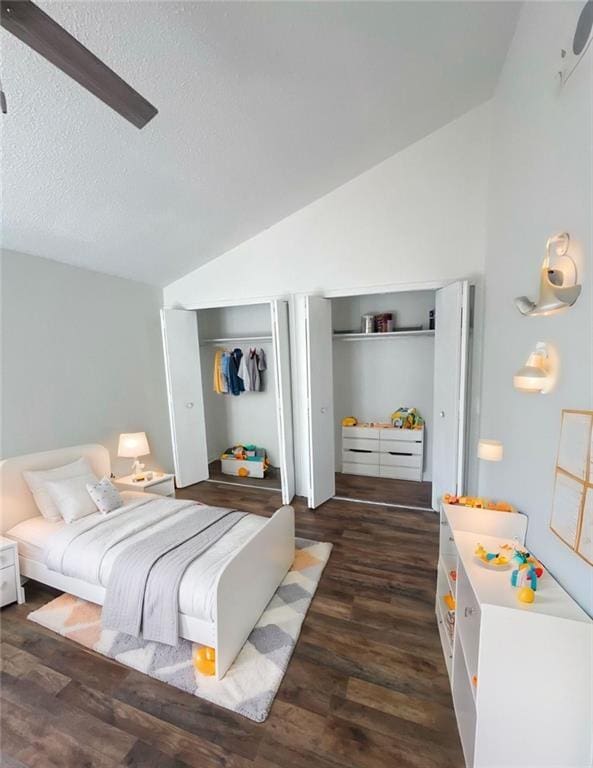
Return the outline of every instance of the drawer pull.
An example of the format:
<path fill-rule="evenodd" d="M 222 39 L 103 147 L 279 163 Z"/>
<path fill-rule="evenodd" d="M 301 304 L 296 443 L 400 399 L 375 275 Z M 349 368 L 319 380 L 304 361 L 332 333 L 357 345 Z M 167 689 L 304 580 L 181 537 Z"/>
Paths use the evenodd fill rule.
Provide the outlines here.
<path fill-rule="evenodd" d="M 369 449 L 363 449 L 352 448 L 348 449 L 349 452 L 358 453 L 373 453 L 373 451 Z"/>
<path fill-rule="evenodd" d="M 411 453 L 404 452 L 388 451 L 389 454 L 395 456 L 413 456 L 413 454 Z"/>

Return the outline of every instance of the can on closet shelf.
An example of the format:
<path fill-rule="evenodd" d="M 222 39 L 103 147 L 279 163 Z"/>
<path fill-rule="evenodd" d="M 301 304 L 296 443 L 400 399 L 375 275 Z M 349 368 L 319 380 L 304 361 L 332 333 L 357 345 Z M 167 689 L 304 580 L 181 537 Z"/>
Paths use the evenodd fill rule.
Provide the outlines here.
<path fill-rule="evenodd" d="M 361 332 L 365 334 L 370 334 L 375 332 L 375 314 L 366 314 L 362 316 L 361 328 Z"/>

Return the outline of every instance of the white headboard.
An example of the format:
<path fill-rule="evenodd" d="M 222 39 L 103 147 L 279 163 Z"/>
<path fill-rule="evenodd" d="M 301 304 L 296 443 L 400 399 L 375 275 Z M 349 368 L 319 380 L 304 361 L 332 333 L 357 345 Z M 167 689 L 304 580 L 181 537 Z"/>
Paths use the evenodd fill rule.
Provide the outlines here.
<path fill-rule="evenodd" d="M 55 468 L 72 462 L 84 456 L 98 477 L 110 474 L 110 457 L 106 448 L 98 444 L 88 444 L 15 457 L 0 461 L 0 532 L 3 533 L 22 521 L 40 514 L 32 495 L 23 477 L 23 470 L 38 470 Z"/>

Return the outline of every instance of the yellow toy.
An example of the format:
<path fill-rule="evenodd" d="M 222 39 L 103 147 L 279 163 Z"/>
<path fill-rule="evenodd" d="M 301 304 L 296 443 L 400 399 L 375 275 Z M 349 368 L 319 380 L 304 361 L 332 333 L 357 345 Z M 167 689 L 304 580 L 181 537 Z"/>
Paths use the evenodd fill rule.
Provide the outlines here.
<path fill-rule="evenodd" d="M 204 675 L 209 676 L 213 676 L 215 673 L 215 649 L 207 646 L 201 646 L 195 650 L 193 661 L 195 668 Z"/>
<path fill-rule="evenodd" d="M 248 469 L 244 467 L 240 467 L 237 472 L 237 475 L 241 477 L 248 477 L 249 473 Z"/>
<path fill-rule="evenodd" d="M 518 590 L 517 596 L 519 601 L 526 603 L 533 603 L 535 598 L 535 591 L 530 587 L 523 587 Z"/>
<path fill-rule="evenodd" d="M 347 427 L 357 426 L 358 422 L 356 418 L 352 416 L 350 416 L 342 419 L 342 426 Z"/>
<path fill-rule="evenodd" d="M 493 553 L 487 552 L 485 548 L 480 544 L 478 543 L 474 553 L 479 562 L 486 567 L 495 570 L 505 570 L 510 567 L 511 562 L 511 558 L 514 552 L 513 548 L 509 545 L 502 545 L 500 548 L 498 553 Z"/>
<path fill-rule="evenodd" d="M 443 596 L 443 600 L 445 604 L 449 610 L 454 611 L 456 607 L 456 603 L 455 599 L 451 593 L 450 592 Z"/>

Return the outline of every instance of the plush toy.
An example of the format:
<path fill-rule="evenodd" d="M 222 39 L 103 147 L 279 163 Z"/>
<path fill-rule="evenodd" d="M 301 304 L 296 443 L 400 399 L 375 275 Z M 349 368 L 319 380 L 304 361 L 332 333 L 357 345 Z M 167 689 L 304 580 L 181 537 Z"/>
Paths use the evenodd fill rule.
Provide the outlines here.
<path fill-rule="evenodd" d="M 479 562 L 486 567 L 496 570 L 506 570 L 510 565 L 513 549 L 508 545 L 503 545 L 500 547 L 498 552 L 488 552 L 479 542 L 474 553 Z"/>
<path fill-rule="evenodd" d="M 356 418 L 352 416 L 350 416 L 342 419 L 342 426 L 347 427 L 357 426 L 358 422 Z"/>
<path fill-rule="evenodd" d="M 201 646 L 195 650 L 193 660 L 194 666 L 201 674 L 208 676 L 213 676 L 215 673 L 215 649 L 207 646 Z"/>

